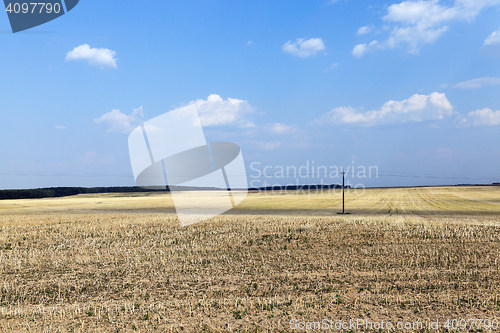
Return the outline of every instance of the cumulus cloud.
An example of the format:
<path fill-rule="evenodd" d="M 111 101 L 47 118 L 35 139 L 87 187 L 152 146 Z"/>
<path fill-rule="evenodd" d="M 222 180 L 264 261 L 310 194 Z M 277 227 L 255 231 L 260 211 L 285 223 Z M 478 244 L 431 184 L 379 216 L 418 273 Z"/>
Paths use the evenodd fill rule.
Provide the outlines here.
<path fill-rule="evenodd" d="M 280 123 L 275 123 L 273 124 L 267 124 L 266 127 L 269 131 L 271 134 L 278 135 L 286 134 L 291 133 L 296 131 L 296 127 L 292 125 L 288 125 Z"/>
<path fill-rule="evenodd" d="M 89 65 L 101 68 L 101 69 L 110 68 L 117 68 L 116 59 L 116 52 L 109 49 L 101 48 L 91 48 L 88 44 L 84 44 L 74 48 L 74 49 L 66 54 L 66 61 L 70 61 L 87 60 Z"/>
<path fill-rule="evenodd" d="M 477 89 L 493 85 L 499 85 L 500 83 L 500 78 L 494 77 L 484 77 L 482 78 L 478 78 L 471 80 L 461 82 L 455 85 L 454 88 L 463 89 Z"/>
<path fill-rule="evenodd" d="M 360 27 L 357 31 L 357 35 L 362 35 L 370 33 L 373 27 L 369 26 L 362 26 L 364 27 Z"/>
<path fill-rule="evenodd" d="M 388 101 L 379 109 L 365 112 L 361 112 L 352 107 L 338 107 L 325 114 L 312 122 L 318 125 L 327 124 L 349 124 L 367 126 L 371 126 L 383 123 L 390 123 L 416 121 L 416 122 L 428 120 L 439 120 L 452 115 L 455 111 L 443 92 L 439 93 L 435 92 L 429 95 L 422 95 L 416 94 L 405 100 L 401 101 Z"/>
<path fill-rule="evenodd" d="M 121 112 L 117 109 L 115 109 L 94 120 L 95 124 L 102 124 L 108 126 L 107 132 L 129 133 L 139 125 L 141 124 L 143 116 L 143 107 L 135 108 L 129 116 Z"/>
<path fill-rule="evenodd" d="M 479 109 L 468 114 L 471 123 L 476 126 L 489 126 L 500 125 L 500 110 L 494 111 L 488 108 L 483 109 Z"/>
<path fill-rule="evenodd" d="M 234 125 L 243 128 L 248 128 L 255 127 L 254 123 L 246 118 L 247 115 L 253 112 L 253 108 L 247 101 L 231 98 L 225 100 L 215 93 L 208 96 L 207 100 L 200 99 L 190 102 L 189 105 L 194 104 L 197 108 L 200 119 L 203 126 Z"/>
<path fill-rule="evenodd" d="M 374 40 L 368 44 L 359 44 L 355 46 L 352 52 L 353 56 L 357 58 L 358 58 L 362 57 L 365 53 L 370 52 L 372 52 L 382 48 L 378 41 Z"/>
<path fill-rule="evenodd" d="M 282 47 L 283 51 L 290 54 L 303 58 L 313 56 L 318 52 L 324 50 L 325 46 L 321 38 L 314 38 L 308 39 L 300 38 L 293 42 L 289 41 L 285 43 Z"/>
<path fill-rule="evenodd" d="M 455 120 L 456 127 L 459 128 L 466 128 L 470 126 L 468 119 L 463 116 L 462 114 L 458 114 Z"/>
<path fill-rule="evenodd" d="M 499 28 L 486 38 L 486 39 L 483 44 L 483 46 L 487 46 L 491 45 L 500 44 L 500 28 Z"/>
<path fill-rule="evenodd" d="M 500 27 L 486 38 L 481 49 L 481 51 L 485 54 L 489 55 L 500 56 Z"/>
<path fill-rule="evenodd" d="M 253 112 L 253 108 L 247 101 L 231 98 L 226 100 L 215 94 L 210 94 L 206 100 L 202 99 L 194 100 L 188 103 L 188 105 L 195 105 L 197 109 L 200 119 L 202 125 L 207 127 L 209 126 L 234 125 L 243 128 L 251 128 L 256 127 L 254 123 L 246 118 L 247 115 Z M 128 115 L 123 113 L 118 108 L 111 111 L 94 120 L 95 124 L 102 124 L 108 126 L 107 132 L 129 133 L 135 128 L 141 124 L 144 116 L 143 111 L 143 107 L 141 106 Z M 159 130 L 154 128 L 148 128 L 149 131 Z"/>
<path fill-rule="evenodd" d="M 407 45 L 409 53 L 418 54 L 421 46 L 425 44 L 433 43 L 448 30 L 450 24 L 457 21 L 469 22 L 475 19 L 478 14 L 486 7 L 493 6 L 500 4 L 500 0 L 455 0 L 452 6 L 441 5 L 440 0 L 410 0 L 389 6 L 386 15 L 381 19 L 393 27 L 387 40 L 356 45 L 352 52 L 355 57 L 359 57 L 368 52 L 386 49 L 393 49 L 403 44 Z"/>

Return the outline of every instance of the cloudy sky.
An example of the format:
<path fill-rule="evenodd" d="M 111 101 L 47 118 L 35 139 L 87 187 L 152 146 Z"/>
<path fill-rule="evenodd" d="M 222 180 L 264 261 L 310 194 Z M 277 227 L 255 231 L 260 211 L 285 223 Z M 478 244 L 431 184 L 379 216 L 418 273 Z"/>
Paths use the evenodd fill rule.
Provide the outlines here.
<path fill-rule="evenodd" d="M 479 183 L 500 182 L 500 0 L 366 1 L 362 0 L 280 1 L 159 1 L 146 5 L 141 1 L 100 1 L 83 0 L 71 12 L 53 21 L 25 32 L 11 34 L 7 14 L 0 15 L 0 112 L 3 120 L 0 133 L 0 188 L 26 188 L 60 186 L 109 186 L 134 185 L 127 144 L 128 134 L 142 122 L 185 105 L 196 104 L 208 141 L 233 141 L 241 145 L 249 179 L 277 183 L 339 182 L 331 177 L 312 177 L 313 166 L 356 168 L 356 172 L 371 166 L 378 168 L 378 177 L 363 178 L 350 175 L 353 184 L 361 183 L 367 186 Z M 281 177 L 279 170 L 288 167 L 310 166 L 300 177 Z"/>

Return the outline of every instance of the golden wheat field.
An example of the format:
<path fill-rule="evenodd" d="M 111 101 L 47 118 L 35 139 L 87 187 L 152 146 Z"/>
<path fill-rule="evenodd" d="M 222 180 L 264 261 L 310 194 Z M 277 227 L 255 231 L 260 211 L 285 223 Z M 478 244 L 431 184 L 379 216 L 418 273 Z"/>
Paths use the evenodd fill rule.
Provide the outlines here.
<path fill-rule="evenodd" d="M 455 328 L 459 331 L 494 331 L 500 317 L 500 187 L 436 187 L 417 188 L 369 189 L 363 192 L 347 192 L 346 208 L 350 215 L 337 215 L 341 208 L 341 194 L 332 192 L 251 193 L 240 206 L 216 218 L 184 228 L 180 227 L 169 195 L 156 193 L 88 195 L 50 199 L 0 201 L 0 331 L 5 332 L 245 332 L 346 331 L 378 330 L 372 323 L 391 322 L 395 331 L 427 331 L 429 322 L 439 321 L 439 331 Z M 353 328 L 348 320 L 360 320 L 373 325 Z M 411 325 L 401 329 L 396 328 L 398 322 Z M 446 321 L 456 326 L 445 327 Z"/>

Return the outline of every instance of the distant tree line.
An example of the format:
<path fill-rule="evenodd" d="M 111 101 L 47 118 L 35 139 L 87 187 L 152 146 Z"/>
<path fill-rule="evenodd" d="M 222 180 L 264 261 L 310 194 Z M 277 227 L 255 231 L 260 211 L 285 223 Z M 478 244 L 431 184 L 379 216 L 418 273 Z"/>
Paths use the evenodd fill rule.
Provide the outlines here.
<path fill-rule="evenodd" d="M 27 199 L 49 198 L 71 196 L 82 194 L 120 193 L 141 192 L 146 192 L 169 191 L 168 185 L 166 189 L 146 189 L 136 186 L 131 186 L 129 187 L 95 187 L 91 188 L 75 187 L 59 187 L 51 188 L 29 189 L 7 190 L 0 190 L 0 200 Z M 300 185 L 274 186 L 255 188 L 250 188 L 249 191 L 262 190 L 310 190 L 338 188 L 342 188 L 342 185 L 333 184 L 331 185 L 316 185 Z M 175 188 L 179 190 L 195 190 L 200 188 L 181 187 L 177 185 Z M 457 186 L 487 186 L 489 185 L 471 184 L 458 184 Z M 493 183 L 489 186 L 500 186 L 500 183 Z M 220 190 L 222 189 L 206 188 L 208 190 Z M 351 188 L 348 184 L 345 188 Z"/>
<path fill-rule="evenodd" d="M 27 199 L 48 198 L 70 196 L 81 194 L 102 193 L 117 193 L 140 192 L 148 192 L 163 191 L 161 190 L 156 190 L 146 189 L 135 186 L 133 187 L 96 187 L 92 188 L 72 187 L 63 187 L 49 188 L 31 189 L 9 190 L 0 190 L 0 200 L 17 199 Z"/>

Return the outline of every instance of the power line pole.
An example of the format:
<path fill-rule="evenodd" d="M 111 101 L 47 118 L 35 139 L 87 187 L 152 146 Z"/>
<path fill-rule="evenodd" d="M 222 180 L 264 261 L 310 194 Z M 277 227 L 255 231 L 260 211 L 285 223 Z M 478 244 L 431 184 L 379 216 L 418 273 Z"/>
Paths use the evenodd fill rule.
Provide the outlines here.
<path fill-rule="evenodd" d="M 343 180 L 342 187 L 343 191 L 342 192 L 342 214 L 345 214 L 345 172 L 343 168 L 342 170 Z"/>

